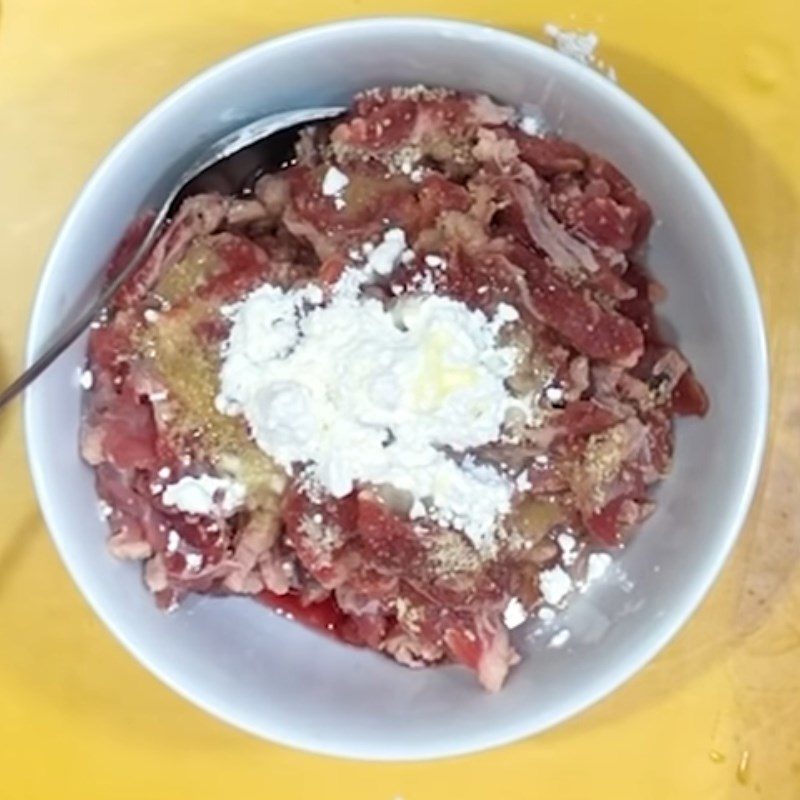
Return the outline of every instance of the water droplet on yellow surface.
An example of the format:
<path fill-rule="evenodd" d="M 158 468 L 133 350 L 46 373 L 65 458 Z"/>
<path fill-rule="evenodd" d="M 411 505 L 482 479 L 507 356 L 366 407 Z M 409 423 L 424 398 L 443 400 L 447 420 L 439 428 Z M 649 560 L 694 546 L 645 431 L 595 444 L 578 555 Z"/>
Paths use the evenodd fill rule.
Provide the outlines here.
<path fill-rule="evenodd" d="M 762 91 L 772 90 L 779 83 L 783 71 L 782 64 L 783 59 L 782 54 L 777 47 L 764 42 L 755 42 L 746 47 L 745 54 L 744 73 L 752 88 Z"/>
<path fill-rule="evenodd" d="M 749 779 L 750 757 L 750 751 L 746 748 L 742 753 L 739 762 L 737 766 L 736 775 L 737 780 L 740 784 L 745 785 L 748 783 Z"/>

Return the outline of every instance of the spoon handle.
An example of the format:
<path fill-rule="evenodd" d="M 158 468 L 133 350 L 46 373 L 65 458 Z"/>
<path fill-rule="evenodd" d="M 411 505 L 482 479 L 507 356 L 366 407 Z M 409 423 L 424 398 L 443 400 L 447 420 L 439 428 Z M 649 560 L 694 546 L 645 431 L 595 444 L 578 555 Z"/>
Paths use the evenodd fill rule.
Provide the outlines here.
<path fill-rule="evenodd" d="M 104 286 L 91 304 L 60 332 L 58 336 L 37 359 L 0 393 L 0 410 L 4 407 L 40 375 L 67 348 L 73 343 L 90 324 L 130 276 L 140 265 L 154 244 L 164 224 L 172 196 L 162 206 L 157 215 L 153 220 L 146 234 L 129 260 L 110 282 Z"/>

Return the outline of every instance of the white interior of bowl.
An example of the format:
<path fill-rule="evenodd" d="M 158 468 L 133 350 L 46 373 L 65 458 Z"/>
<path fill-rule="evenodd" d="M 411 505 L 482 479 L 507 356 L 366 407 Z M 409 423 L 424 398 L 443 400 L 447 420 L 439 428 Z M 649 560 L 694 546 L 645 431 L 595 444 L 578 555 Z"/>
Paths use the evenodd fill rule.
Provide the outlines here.
<path fill-rule="evenodd" d="M 239 55 L 194 79 L 145 118 L 107 158 L 85 189 L 61 231 L 41 281 L 30 330 L 29 358 L 38 353 L 67 311 L 88 286 L 129 221 L 163 190 L 188 152 L 245 121 L 271 111 L 347 102 L 354 92 L 369 85 L 429 83 L 487 92 L 508 104 L 535 104 L 565 135 L 617 162 L 652 204 L 660 224 L 653 233 L 649 262 L 670 293 L 662 310 L 712 398 L 708 419 L 679 422 L 675 472 L 658 493 L 659 509 L 619 560 L 621 571 L 576 600 L 563 620 L 573 632 L 565 647 L 552 648 L 528 626 L 516 632 L 525 659 L 500 695 L 489 696 L 461 669 L 406 670 L 370 652 L 349 648 L 280 618 L 247 600 L 197 599 L 171 616 L 158 612 L 141 584 L 139 566 L 115 562 L 104 550 L 105 529 L 97 515 L 92 473 L 80 461 L 77 447 L 80 394 L 76 377 L 84 358 L 85 338 L 78 342 L 28 391 L 26 421 L 31 466 L 45 518 L 68 568 L 98 614 L 140 660 L 172 687 L 212 713 L 259 735 L 305 749 L 351 757 L 393 759 L 427 758 L 476 750 L 536 732 L 579 711 L 620 684 L 658 651 L 695 607 L 717 573 L 741 525 L 754 486 L 765 432 L 767 383 L 765 350 L 759 307 L 747 261 L 728 217 L 700 171 L 670 134 L 632 99 L 600 76 L 529 40 L 486 28 L 448 21 L 383 19 L 326 26 L 268 42 Z"/>

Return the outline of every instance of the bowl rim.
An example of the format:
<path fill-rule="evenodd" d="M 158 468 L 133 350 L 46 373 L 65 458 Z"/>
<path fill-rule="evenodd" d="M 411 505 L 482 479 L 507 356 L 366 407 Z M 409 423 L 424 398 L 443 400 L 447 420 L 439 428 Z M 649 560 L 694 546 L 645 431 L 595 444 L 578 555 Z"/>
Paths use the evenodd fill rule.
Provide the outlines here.
<path fill-rule="evenodd" d="M 49 333 L 43 300 L 56 273 L 60 251 L 71 227 L 83 214 L 99 183 L 154 119 L 198 89 L 207 81 L 243 64 L 261 52 L 294 46 L 306 40 L 356 31 L 384 30 L 399 26 L 444 32 L 480 43 L 488 38 L 500 45 L 526 50 L 597 92 L 606 94 L 638 119 L 640 125 L 672 151 L 705 208 L 717 219 L 733 256 L 730 267 L 749 313 L 749 331 L 756 357 L 753 363 L 754 403 L 758 412 L 750 432 L 750 460 L 742 466 L 744 489 L 731 513 L 723 541 L 718 545 L 705 579 L 683 593 L 658 631 L 638 653 L 594 681 L 591 690 L 547 719 L 530 725 L 523 714 L 502 726 L 433 748 L 396 752 L 379 743 L 358 750 L 345 743 L 323 746 L 293 729 L 277 729 L 266 720 L 261 727 L 245 722 L 221 707 L 215 698 L 185 688 L 166 666 L 168 659 L 145 656 L 112 619 L 98 593 L 77 578 L 48 488 L 46 461 L 37 458 L 36 420 L 28 392 L 23 399 L 24 431 L 27 456 L 35 491 L 51 539 L 80 593 L 108 629 L 139 663 L 183 698 L 234 727 L 271 742 L 322 755 L 369 761 L 386 760 L 396 761 L 425 760 L 472 753 L 504 745 L 546 730 L 586 710 L 620 687 L 662 651 L 693 614 L 713 586 L 744 525 L 757 486 L 765 450 L 769 416 L 769 373 L 767 341 L 761 304 L 753 273 L 735 226 L 707 177 L 680 141 L 652 112 L 612 81 L 537 40 L 499 27 L 442 16 L 408 15 L 381 15 L 350 18 L 306 27 L 264 39 L 211 64 L 172 90 L 130 127 L 100 161 L 70 207 L 53 242 L 38 281 L 26 337 L 25 362 L 31 363 Z"/>

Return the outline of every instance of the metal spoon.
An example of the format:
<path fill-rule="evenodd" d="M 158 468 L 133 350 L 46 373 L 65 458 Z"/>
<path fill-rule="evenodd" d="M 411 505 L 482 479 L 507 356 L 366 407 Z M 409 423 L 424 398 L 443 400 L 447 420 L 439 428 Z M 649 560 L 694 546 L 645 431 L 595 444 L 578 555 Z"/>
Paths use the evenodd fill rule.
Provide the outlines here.
<path fill-rule="evenodd" d="M 171 214 L 186 197 L 202 192 L 213 191 L 229 194 L 238 192 L 252 184 L 254 177 L 279 168 L 292 157 L 294 144 L 300 131 L 310 123 L 335 118 L 345 111 L 343 107 L 322 107 L 273 114 L 250 123 L 218 140 L 185 170 L 161 205 L 148 231 L 127 264 L 103 287 L 94 301 L 58 335 L 51 345 L 15 380 L 0 393 L 0 409 L 4 406 L 38 377 L 90 324 L 130 276 L 140 265 L 162 231 Z"/>

